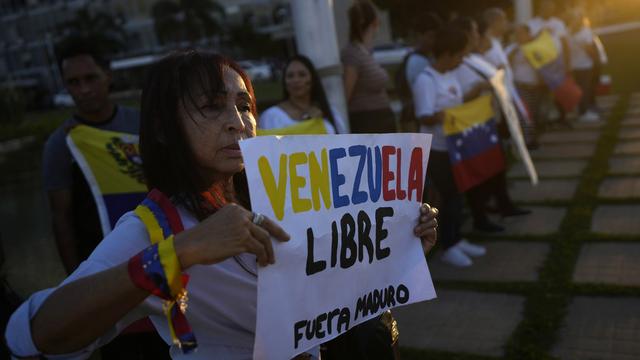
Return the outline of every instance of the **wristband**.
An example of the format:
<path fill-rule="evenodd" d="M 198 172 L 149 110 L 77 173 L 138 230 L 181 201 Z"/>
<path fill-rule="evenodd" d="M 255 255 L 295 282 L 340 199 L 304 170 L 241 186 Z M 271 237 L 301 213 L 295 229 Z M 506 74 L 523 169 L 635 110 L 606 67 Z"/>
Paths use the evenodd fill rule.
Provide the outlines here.
<path fill-rule="evenodd" d="M 189 277 L 182 275 L 173 243 L 173 234 L 169 238 L 152 245 L 142 251 L 130 259 L 128 265 L 129 276 L 137 287 L 163 299 L 163 309 L 167 318 L 172 339 L 174 343 L 186 354 L 196 348 L 197 342 L 184 314 L 187 306 L 187 292 L 185 288 Z"/>

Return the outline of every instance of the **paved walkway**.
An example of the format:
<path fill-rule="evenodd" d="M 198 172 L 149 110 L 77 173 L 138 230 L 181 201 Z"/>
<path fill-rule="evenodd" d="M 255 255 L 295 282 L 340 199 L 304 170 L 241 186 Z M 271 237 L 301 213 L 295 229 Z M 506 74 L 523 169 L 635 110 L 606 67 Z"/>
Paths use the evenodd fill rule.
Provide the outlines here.
<path fill-rule="evenodd" d="M 437 253 L 430 257 L 429 264 L 439 299 L 394 310 L 400 329 L 405 358 L 471 359 L 500 358 L 537 358 L 548 355 L 562 359 L 640 359 L 640 94 L 632 94 L 625 109 L 625 99 L 614 96 L 599 99 L 600 105 L 611 113 L 609 119 L 598 124 L 577 125 L 571 130 L 558 130 L 546 133 L 540 138 L 541 148 L 532 154 L 541 179 L 537 188 L 531 185 L 521 164 L 515 164 L 509 171 L 511 196 L 523 206 L 533 210 L 532 215 L 502 221 L 507 231 L 491 238 L 468 232 L 468 237 L 486 246 L 488 251 L 485 257 L 477 258 L 473 266 L 464 270 L 441 263 Z M 463 230 L 470 232 L 468 223 Z M 526 346 L 533 347 L 527 354 Z M 607 172 L 601 172 L 608 164 Z"/>

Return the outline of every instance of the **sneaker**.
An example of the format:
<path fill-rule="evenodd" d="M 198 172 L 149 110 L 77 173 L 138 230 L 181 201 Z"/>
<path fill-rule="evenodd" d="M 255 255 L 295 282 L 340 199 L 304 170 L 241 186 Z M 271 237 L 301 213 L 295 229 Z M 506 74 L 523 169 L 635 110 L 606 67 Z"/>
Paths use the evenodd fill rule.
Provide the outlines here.
<path fill-rule="evenodd" d="M 465 239 L 463 239 L 455 246 L 458 247 L 463 252 L 467 255 L 473 257 L 477 257 L 482 256 L 486 254 L 486 248 L 483 246 L 472 244 Z"/>
<path fill-rule="evenodd" d="M 596 122 L 600 121 L 600 116 L 595 112 L 590 110 L 588 111 L 587 111 L 579 117 L 579 121 L 589 123 Z"/>
<path fill-rule="evenodd" d="M 472 259 L 464 253 L 458 245 L 453 246 L 445 251 L 442 255 L 441 260 L 446 263 L 458 267 L 468 267 L 472 265 Z"/>

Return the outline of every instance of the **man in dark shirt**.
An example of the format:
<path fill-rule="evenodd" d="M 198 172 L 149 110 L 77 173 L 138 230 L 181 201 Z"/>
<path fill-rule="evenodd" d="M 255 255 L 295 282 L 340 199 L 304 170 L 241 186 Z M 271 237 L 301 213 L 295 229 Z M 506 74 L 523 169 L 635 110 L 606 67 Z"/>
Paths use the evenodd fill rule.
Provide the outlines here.
<path fill-rule="evenodd" d="M 52 215 L 54 236 L 64 267 L 68 273 L 73 272 L 81 262 L 85 260 L 104 237 L 95 200 L 85 177 L 66 143 L 66 138 L 70 129 L 77 125 L 86 125 L 99 129 L 137 135 L 139 131 L 139 112 L 133 109 L 115 105 L 109 98 L 111 79 L 108 62 L 85 39 L 66 40 L 58 53 L 58 62 L 65 86 L 75 102 L 76 107 L 74 115 L 53 132 L 46 143 L 43 154 L 43 164 L 44 186 L 48 196 Z M 168 346 L 156 333 L 148 319 L 134 323 L 124 334 L 101 349 L 103 359 L 133 358 L 138 359 L 169 359 Z"/>
<path fill-rule="evenodd" d="M 75 125 L 82 124 L 101 129 L 133 134 L 137 134 L 139 127 L 139 113 L 135 110 L 115 105 L 109 98 L 109 88 L 111 80 L 107 61 L 103 60 L 96 52 L 81 41 L 77 41 L 62 49 L 59 61 L 60 69 L 66 87 L 77 107 L 74 116 L 66 120 L 49 138 L 44 149 L 43 162 L 44 187 L 48 194 L 52 214 L 54 235 L 62 261 L 67 272 L 70 273 L 88 256 L 103 237 L 95 202 L 86 180 L 75 161 L 66 143 L 67 132 Z"/>

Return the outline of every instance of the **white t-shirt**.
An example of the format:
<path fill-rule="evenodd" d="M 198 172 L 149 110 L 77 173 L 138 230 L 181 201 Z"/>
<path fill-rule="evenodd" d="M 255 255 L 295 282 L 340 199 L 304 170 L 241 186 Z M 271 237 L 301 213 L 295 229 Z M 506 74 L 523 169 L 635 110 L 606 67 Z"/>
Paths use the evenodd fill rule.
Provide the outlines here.
<path fill-rule="evenodd" d="M 258 127 L 262 129 L 277 129 L 291 126 L 300 122 L 292 118 L 280 107 L 276 105 L 265 110 L 260 116 L 258 124 Z M 328 121 L 324 118 L 324 123 L 327 134 L 336 134 L 335 127 Z M 338 112 L 331 108 L 332 114 L 336 123 L 341 123 L 341 118 L 339 117 Z"/>
<path fill-rule="evenodd" d="M 558 40 L 569 35 L 566 26 L 563 21 L 555 17 L 551 17 L 548 19 L 544 19 L 540 17 L 535 17 L 529 21 L 528 25 L 531 33 L 534 37 L 538 35 L 540 31 L 544 29 L 548 29 L 553 36 Z"/>
<path fill-rule="evenodd" d="M 507 82 L 513 82 L 513 72 L 509 63 L 507 55 L 499 39 L 495 38 L 491 38 L 491 48 L 484 53 L 483 56 L 486 61 L 490 63 L 496 68 L 502 68 L 505 70 L 505 74 Z"/>
<path fill-rule="evenodd" d="M 585 49 L 586 46 L 594 45 L 594 36 L 592 30 L 588 27 L 583 27 L 581 30 L 573 34 L 569 38 L 569 46 L 571 53 L 571 67 L 575 70 L 582 70 L 591 69 L 594 64 L 593 59 L 589 55 Z"/>
<path fill-rule="evenodd" d="M 243 268 L 243 266 L 257 274 L 256 256 L 246 253 L 239 256 L 238 260 L 231 258 L 214 265 L 196 265 L 185 271 L 191 277 L 187 286 L 189 300 L 186 316 L 198 341 L 198 350 L 185 356 L 177 346 L 171 344 L 170 353 L 173 359 L 197 360 L 212 359 L 252 359 L 256 320 L 257 298 L 257 277 Z M 60 286 L 95 273 L 108 269 L 127 261 L 131 257 L 150 245 L 148 233 L 142 221 L 132 212 L 127 212 L 118 222 L 115 228 L 98 246 L 94 251 Z M 171 340 L 167 323 L 160 299 L 154 296 L 150 296 L 96 341 L 77 353 L 47 357 L 54 359 L 79 359 L 88 357 L 95 349 L 107 343 L 132 322 L 148 316 L 161 337 L 170 345 Z M 38 352 L 31 337 L 30 321 L 47 298 L 57 288 L 50 288 L 36 293 L 26 300 L 12 316 L 7 327 L 6 337 L 9 347 L 14 354 L 20 356 L 34 355 Z M 198 224 L 196 218 L 183 208 L 177 208 L 186 230 Z M 312 353 L 317 354 L 317 348 Z"/>
<path fill-rule="evenodd" d="M 477 84 L 488 81 L 496 74 L 497 69 L 490 63 L 484 60 L 484 58 L 476 54 L 471 54 L 465 58 L 462 64 L 453 71 L 459 84 L 463 94 L 463 96 L 473 89 Z"/>
<path fill-rule="evenodd" d="M 427 67 L 423 72 L 419 74 L 412 86 L 412 90 L 414 102 L 415 114 L 417 118 L 427 116 L 431 116 L 445 109 L 457 106 L 463 104 L 463 93 L 454 73 L 450 72 L 442 74 L 435 70 L 431 67 Z M 424 133 L 428 133 L 433 135 L 432 144 L 432 149 L 438 151 L 447 151 L 447 146 L 442 123 L 431 126 L 421 125 L 419 130 Z"/>
<path fill-rule="evenodd" d="M 529 85 L 538 85 L 539 81 L 538 75 L 536 71 L 530 63 L 526 58 L 524 54 L 518 45 L 515 44 L 508 49 L 508 54 L 514 53 L 511 59 L 511 64 L 513 71 L 514 77 L 514 81 L 517 85 L 517 83 Z"/>

